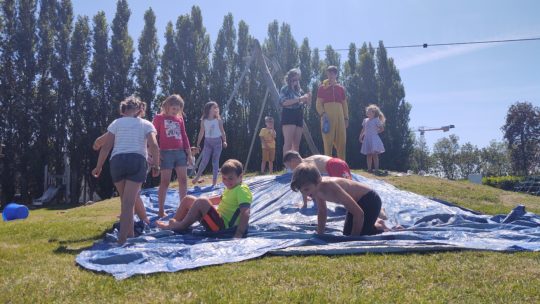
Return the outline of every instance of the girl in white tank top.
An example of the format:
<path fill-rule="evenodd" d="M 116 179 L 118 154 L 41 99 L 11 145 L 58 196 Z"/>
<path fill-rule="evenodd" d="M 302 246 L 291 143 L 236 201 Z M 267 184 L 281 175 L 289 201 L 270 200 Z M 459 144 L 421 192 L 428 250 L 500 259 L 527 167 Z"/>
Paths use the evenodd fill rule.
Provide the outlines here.
<path fill-rule="evenodd" d="M 219 169 L 219 160 L 222 149 L 227 147 L 226 135 L 223 126 L 223 122 L 219 114 L 219 105 L 215 102 L 212 101 L 205 104 L 201 120 L 200 129 L 197 141 L 197 147 L 199 147 L 203 137 L 205 138 L 204 145 L 202 152 L 202 159 L 196 175 L 192 182 L 196 184 L 204 171 L 211 157 L 212 160 L 213 176 L 212 186 L 215 186 L 217 182 L 217 178 Z"/>

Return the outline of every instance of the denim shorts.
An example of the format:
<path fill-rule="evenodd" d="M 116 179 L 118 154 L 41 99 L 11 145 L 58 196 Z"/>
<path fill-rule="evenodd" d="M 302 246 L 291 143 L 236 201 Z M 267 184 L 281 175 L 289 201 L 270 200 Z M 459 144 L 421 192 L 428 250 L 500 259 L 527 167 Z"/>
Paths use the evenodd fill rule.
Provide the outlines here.
<path fill-rule="evenodd" d="M 179 150 L 160 150 L 160 155 L 161 163 L 160 165 L 161 169 L 173 169 L 177 167 L 183 167 L 187 166 L 187 156 L 185 150 L 177 149 Z"/>
<path fill-rule="evenodd" d="M 110 171 L 112 179 L 114 183 L 118 182 L 122 180 L 129 180 L 135 182 L 141 183 L 145 182 L 147 174 L 147 170 L 148 166 L 146 159 L 141 155 L 137 153 L 124 153 L 115 155 L 110 161 Z"/>

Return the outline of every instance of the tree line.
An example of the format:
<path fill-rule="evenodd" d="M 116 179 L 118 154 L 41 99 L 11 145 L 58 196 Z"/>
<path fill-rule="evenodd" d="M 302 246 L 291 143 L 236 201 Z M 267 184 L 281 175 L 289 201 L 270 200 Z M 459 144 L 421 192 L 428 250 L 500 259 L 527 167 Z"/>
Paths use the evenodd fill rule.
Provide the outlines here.
<path fill-rule="evenodd" d="M 458 136 L 452 135 L 438 140 L 434 145 L 432 153 L 422 136 L 416 139 L 413 148 L 410 159 L 410 166 L 413 171 L 438 175 L 451 179 L 458 179 L 467 178 L 469 174 L 480 173 L 484 176 L 500 176 L 511 175 L 526 176 L 540 173 L 540 107 L 534 106 L 529 102 L 516 102 L 509 107 L 504 124 L 501 128 L 505 141 L 501 142 L 493 140 L 487 147 L 479 148 L 469 142 L 460 145 Z"/>
<path fill-rule="evenodd" d="M 186 127 L 192 143 L 196 138 L 203 104 L 214 99 L 223 107 L 242 71 L 247 68 L 246 76 L 231 104 L 223 113 L 229 145 L 221 159 L 234 158 L 245 161 L 251 139 L 259 131 L 256 126 L 266 89 L 260 69 L 257 65 L 246 66 L 253 39 L 245 21 L 235 22 L 232 14 L 227 14 L 213 44 L 204 25 L 201 9 L 194 5 L 190 11 L 167 23 L 164 36 L 164 45 L 160 47 L 155 24 L 156 16 L 151 7 L 144 13 L 144 28 L 135 42 L 128 32 L 128 22 L 132 14 L 126 0 L 117 1 L 116 13 L 110 24 L 102 10 L 91 18 L 87 16 L 74 16 L 71 0 L 4 0 L 0 4 L 0 139 L 5 146 L 5 157 L 1 159 L 1 201 L 10 201 L 19 192 L 26 202 L 44 192 L 44 166 L 57 175 L 64 172 L 65 158 L 69 160 L 71 181 L 71 201 L 76 201 L 81 193 L 81 185 L 86 179 L 89 193 L 97 192 L 101 197 L 111 197 L 113 189 L 109 174 L 105 174 L 97 181 L 89 174 L 96 161 L 97 153 L 91 149 L 92 143 L 118 115 L 118 103 L 127 96 L 135 94 L 148 104 L 146 118 L 151 120 L 166 96 L 178 92 L 185 100 Z M 409 169 L 409 158 L 413 151 L 413 139 L 408 125 L 411 106 L 405 99 L 405 90 L 397 68 L 381 40 L 375 47 L 370 43 L 350 44 L 348 53 L 344 58 L 329 45 L 323 51 L 310 46 L 309 39 L 305 37 L 300 43 L 293 37 L 290 25 L 273 20 L 268 26 L 268 34 L 261 46 L 278 89 L 283 83 L 283 75 L 291 68 L 298 67 L 302 70 L 301 87 L 312 91 L 315 100 L 317 87 L 324 78 L 324 70 L 329 64 L 340 67 L 340 82 L 347 88 L 351 121 L 348 129 L 347 160 L 353 169 L 363 167 L 365 163 L 357 140 L 366 105 L 377 103 L 389 119 L 382 137 L 387 149 L 381 160 L 387 169 L 403 171 Z M 313 105 L 306 110 L 307 123 L 317 146 L 322 148 L 319 118 Z M 252 160 L 246 167 L 255 170 L 261 157 L 259 149 L 254 149 Z M 263 110 L 265 115 L 278 116 L 278 111 L 268 102 Z M 284 142 L 278 126 L 278 147 Z M 307 147 L 303 145 L 300 152 L 307 154 Z M 277 163 L 281 164 L 281 155 L 277 152 Z"/>

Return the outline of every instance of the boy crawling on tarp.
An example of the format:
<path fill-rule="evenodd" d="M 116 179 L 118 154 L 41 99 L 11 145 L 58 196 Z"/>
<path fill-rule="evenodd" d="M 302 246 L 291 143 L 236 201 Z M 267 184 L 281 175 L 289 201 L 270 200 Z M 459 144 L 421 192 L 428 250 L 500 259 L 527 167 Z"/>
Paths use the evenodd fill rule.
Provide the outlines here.
<path fill-rule="evenodd" d="M 348 179 L 336 177 L 322 177 L 319 171 L 315 165 L 308 163 L 301 163 L 294 169 L 291 184 L 291 189 L 296 192 L 299 191 L 304 195 L 311 196 L 317 205 L 318 221 L 317 234 L 324 234 L 327 218 L 327 209 L 326 202 L 328 201 L 343 205 L 347 210 L 347 214 L 344 226 L 343 234 L 352 236 L 377 234 L 388 230 L 383 221 L 376 221 L 381 209 L 381 199 L 377 193 L 367 186 L 359 182 Z"/>

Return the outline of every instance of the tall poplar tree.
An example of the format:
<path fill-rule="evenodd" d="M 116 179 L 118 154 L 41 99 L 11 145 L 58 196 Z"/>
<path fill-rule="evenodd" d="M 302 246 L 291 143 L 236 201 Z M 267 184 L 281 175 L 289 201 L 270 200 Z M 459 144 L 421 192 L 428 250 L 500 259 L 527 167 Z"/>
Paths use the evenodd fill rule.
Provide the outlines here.
<path fill-rule="evenodd" d="M 128 23 L 131 13 L 126 0 L 119 0 L 117 3 L 116 13 L 112 23 L 112 34 L 110 43 L 111 47 L 108 59 L 110 95 L 113 103 L 113 111 L 109 117 L 112 118 L 117 116 L 118 104 L 126 97 L 133 94 L 132 87 L 133 89 L 132 72 L 132 67 L 134 59 L 133 54 L 133 41 L 128 32 Z"/>
<path fill-rule="evenodd" d="M 16 172 L 15 161 L 17 153 L 14 148 L 15 144 L 15 119 L 16 93 L 15 54 L 16 48 L 15 44 L 16 32 L 16 6 L 14 0 L 5 0 L 0 3 L 2 22 L 2 27 L 0 33 L 0 72 L 0 104 L 2 108 L 0 112 L 0 144 L 4 144 L 5 148 L 2 152 L 5 156 L 0 159 L 0 169 L 2 170 L 1 181 L 1 194 L 0 201 L 5 202 L 10 201 L 15 193 L 15 181 L 14 177 Z"/>
<path fill-rule="evenodd" d="M 71 127 L 68 117 L 72 95 L 71 82 L 69 72 L 71 38 L 73 27 L 73 10 L 71 0 L 62 0 L 56 3 L 56 10 L 54 43 L 53 74 L 57 96 L 56 97 L 55 122 L 56 126 L 53 147 L 49 152 L 52 156 L 52 161 L 58 175 L 64 172 L 64 151 L 67 151 L 68 131 Z"/>
<path fill-rule="evenodd" d="M 157 113 L 162 100 L 167 96 L 174 94 L 173 83 L 174 63 L 177 50 L 176 49 L 174 28 L 172 22 L 169 21 L 167 24 L 164 36 L 165 36 L 165 43 L 161 57 L 160 64 L 159 75 L 158 77 L 161 93 L 160 97 L 158 97 L 158 101 L 153 109 Z"/>
<path fill-rule="evenodd" d="M 147 103 L 147 119 L 152 120 L 151 110 L 155 108 L 155 101 L 157 77 L 157 70 L 159 59 L 159 45 L 157 37 L 157 32 L 155 25 L 156 16 L 151 8 L 149 8 L 144 15 L 145 24 L 139 40 L 138 46 L 139 56 L 136 69 L 137 83 L 137 93 L 140 98 Z"/>
<path fill-rule="evenodd" d="M 53 160 L 55 151 L 54 146 L 56 124 L 55 122 L 57 105 L 56 100 L 56 90 L 53 79 L 54 39 L 56 15 L 56 0 L 42 0 L 40 3 L 39 16 L 37 22 L 38 35 L 37 50 L 37 90 L 35 115 L 45 118 L 38 120 L 38 127 L 35 131 L 37 136 L 37 140 L 36 149 L 39 156 L 35 160 L 37 168 L 43 168 L 48 164 L 50 171 L 55 171 L 55 167 L 51 161 Z M 44 175 L 40 174 L 35 176 L 39 184 L 43 185 Z M 38 171 L 43 173 L 43 169 Z"/>
<path fill-rule="evenodd" d="M 378 104 L 385 115 L 387 119 L 385 130 L 381 135 L 384 143 L 386 152 L 381 157 L 381 166 L 390 169 L 404 171 L 408 169 L 408 161 L 412 152 L 413 144 L 413 140 L 408 124 L 410 119 L 409 114 L 411 109 L 411 105 L 405 101 L 405 91 L 398 71 L 394 63 L 392 58 L 388 58 L 386 50 L 381 40 L 376 53 L 377 61 Z"/>
<path fill-rule="evenodd" d="M 93 106 L 89 107 L 88 112 L 90 119 L 93 123 L 89 125 L 87 131 L 92 141 L 105 132 L 110 120 L 113 110 L 116 116 L 117 107 L 113 109 L 113 105 L 111 101 L 108 83 L 108 71 L 109 53 L 108 42 L 109 38 L 107 20 L 104 12 L 100 10 L 93 18 L 92 56 L 91 69 L 89 77 L 91 97 Z M 109 174 L 102 174 L 98 180 L 93 178 L 89 179 L 90 191 L 91 196 L 96 190 L 100 197 L 110 197 L 114 190 L 112 180 Z M 90 161 L 91 165 L 95 165 L 97 161 L 97 153 L 94 152 Z M 105 162 L 104 169 L 105 173 L 108 169 L 108 161 Z"/>
<path fill-rule="evenodd" d="M 68 134 L 71 139 L 69 142 L 68 147 L 71 163 L 71 201 L 76 201 L 80 195 L 81 184 L 84 178 L 88 181 L 92 178 L 90 174 L 91 167 L 95 164 L 91 163 L 93 152 L 90 148 L 94 139 L 90 137 L 89 130 L 94 122 L 91 114 L 93 105 L 90 95 L 88 84 L 87 70 L 90 62 L 90 34 L 89 21 L 88 17 L 78 16 L 75 24 L 70 51 L 70 67 L 72 94 L 72 105 L 69 112 L 69 118 L 71 127 Z"/>
<path fill-rule="evenodd" d="M 14 144 L 10 148 L 17 152 L 16 164 L 18 176 L 25 178 L 16 178 L 16 186 L 25 200 L 41 194 L 40 191 L 42 186 L 36 178 L 36 175 L 41 175 L 42 168 L 39 169 L 35 161 L 38 157 L 35 147 L 36 143 L 35 132 L 38 128 L 36 109 L 35 83 L 37 72 L 35 53 L 36 55 L 36 2 L 33 0 L 19 0 L 17 7 L 16 27 L 15 36 L 15 71 L 17 79 L 15 87 L 16 89 L 15 102 L 13 111 L 14 117 L 14 123 L 12 127 L 18 132 L 14 132 Z"/>

